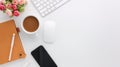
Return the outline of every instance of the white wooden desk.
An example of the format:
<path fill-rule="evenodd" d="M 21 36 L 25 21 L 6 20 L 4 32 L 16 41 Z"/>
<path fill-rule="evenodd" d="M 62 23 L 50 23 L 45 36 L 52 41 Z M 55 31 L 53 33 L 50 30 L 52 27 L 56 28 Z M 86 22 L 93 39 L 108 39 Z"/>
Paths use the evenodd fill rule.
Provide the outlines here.
<path fill-rule="evenodd" d="M 43 19 L 35 9 L 29 0 L 27 1 L 29 1 L 27 6 L 25 12 L 18 17 L 14 17 L 15 20 L 17 25 L 21 29 L 21 23 L 26 16 L 33 15 L 37 16 L 37 18 L 39 18 L 41 26 L 37 35 L 39 36 L 32 35 L 28 35 L 21 30 L 20 34 L 21 39 L 25 50 L 27 55 L 28 56 L 24 59 L 19 60 L 9 63 L 2 65 L 0 65 L 0 67 L 23 67 L 23 66 L 26 62 L 30 62 L 29 66 L 27 67 L 39 67 L 31 55 L 31 51 L 33 50 L 40 45 L 43 45 L 55 61 L 58 66 L 59 67 L 120 67 L 120 0 L 73 0 L 61 8 L 54 12 L 48 16 L 44 18 Z M 43 23 L 48 20 L 53 20 L 55 21 L 57 25 L 56 32 L 56 42 L 53 44 L 45 44 L 42 40 Z M 10 19 L 9 17 L 1 12 L 0 13 L 0 22 Z"/>

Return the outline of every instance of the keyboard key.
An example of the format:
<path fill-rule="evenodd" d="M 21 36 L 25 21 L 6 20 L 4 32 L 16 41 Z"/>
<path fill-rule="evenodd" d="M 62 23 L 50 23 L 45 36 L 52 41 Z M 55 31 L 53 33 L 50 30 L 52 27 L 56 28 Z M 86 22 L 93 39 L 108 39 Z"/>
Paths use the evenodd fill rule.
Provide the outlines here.
<path fill-rule="evenodd" d="M 46 6 L 48 4 L 43 4 L 43 6 Z"/>
<path fill-rule="evenodd" d="M 45 16 L 45 14 L 43 13 L 40 14 L 43 16 Z"/>
<path fill-rule="evenodd" d="M 57 4 L 57 2 L 53 2 L 53 5 Z"/>
<path fill-rule="evenodd" d="M 49 0 L 50 3 L 51 1 L 51 3 L 55 1 L 51 0 Z"/>
<path fill-rule="evenodd" d="M 40 10 L 44 7 L 42 6 L 38 7 L 38 9 Z"/>
<path fill-rule="evenodd" d="M 36 7 L 39 7 L 40 5 L 40 3 L 38 3 L 37 2 Z"/>
<path fill-rule="evenodd" d="M 44 2 L 47 2 L 49 0 L 44 0 Z"/>
<path fill-rule="evenodd" d="M 47 8 L 43 8 L 40 12 L 42 13 L 43 12 L 47 10 Z"/>
<path fill-rule="evenodd" d="M 54 4 L 50 4 L 51 8 L 53 5 Z"/>
<path fill-rule="evenodd" d="M 51 6 L 47 6 L 48 10 L 50 7 Z"/>
<path fill-rule="evenodd" d="M 56 2 L 60 2 L 62 0 L 56 0 Z"/>
<path fill-rule="evenodd" d="M 44 4 L 44 2 L 42 1 L 40 1 L 40 4 Z"/>
<path fill-rule="evenodd" d="M 46 12 L 45 10 L 44 14 L 48 14 L 47 10 Z"/>
<path fill-rule="evenodd" d="M 52 7 L 51 10 L 53 11 L 55 8 L 56 7 Z"/>
<path fill-rule="evenodd" d="M 47 5 L 51 3 L 50 2 L 46 2 Z"/>
<path fill-rule="evenodd" d="M 49 9 L 48 12 L 51 12 L 53 10 Z"/>

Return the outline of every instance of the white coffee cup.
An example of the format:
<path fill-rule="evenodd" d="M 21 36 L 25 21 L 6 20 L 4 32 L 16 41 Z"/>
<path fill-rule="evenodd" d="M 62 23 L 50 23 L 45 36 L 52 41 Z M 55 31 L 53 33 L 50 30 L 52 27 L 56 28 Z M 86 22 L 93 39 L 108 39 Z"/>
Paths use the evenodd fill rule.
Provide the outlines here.
<path fill-rule="evenodd" d="M 34 16 L 29 16 L 25 17 L 25 18 L 22 23 L 21 24 L 22 29 L 25 33 L 29 34 L 33 34 L 37 33 L 39 28 L 40 28 L 40 23 L 38 19 Z M 28 18 L 31 17 L 37 20 L 39 25 L 38 24 L 38 28 L 34 31 L 31 32 L 26 30 L 23 24 L 25 23 L 23 22 L 27 19 L 26 18 Z M 31 20 L 31 22 L 32 22 L 32 21 Z M 34 23 L 34 22 L 33 21 L 33 23 Z"/>

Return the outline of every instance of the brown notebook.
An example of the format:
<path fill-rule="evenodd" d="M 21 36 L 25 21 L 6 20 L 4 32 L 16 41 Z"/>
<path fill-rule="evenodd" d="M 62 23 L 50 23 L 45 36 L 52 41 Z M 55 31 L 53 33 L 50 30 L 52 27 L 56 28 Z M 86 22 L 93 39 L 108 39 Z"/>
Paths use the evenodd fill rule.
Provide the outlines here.
<path fill-rule="evenodd" d="M 19 35 L 16 29 L 16 26 L 14 20 L 10 20 L 2 23 L 0 23 L 0 64 L 3 64 L 9 62 L 8 59 L 9 59 L 9 55 L 11 46 L 11 44 L 13 33 L 15 33 L 15 37 L 14 44 L 11 57 L 11 61 L 13 61 L 21 58 L 25 58 L 26 55 L 23 48 Z"/>

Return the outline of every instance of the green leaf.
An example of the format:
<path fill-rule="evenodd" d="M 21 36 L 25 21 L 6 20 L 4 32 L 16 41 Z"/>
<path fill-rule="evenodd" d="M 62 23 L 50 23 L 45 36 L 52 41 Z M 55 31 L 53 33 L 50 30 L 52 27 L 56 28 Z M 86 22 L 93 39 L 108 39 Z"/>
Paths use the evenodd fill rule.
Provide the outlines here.
<path fill-rule="evenodd" d="M 24 7 L 19 7 L 18 10 L 19 12 L 23 12 L 24 11 Z"/>
<path fill-rule="evenodd" d="M 12 0 L 8 0 L 11 2 L 12 2 Z"/>

